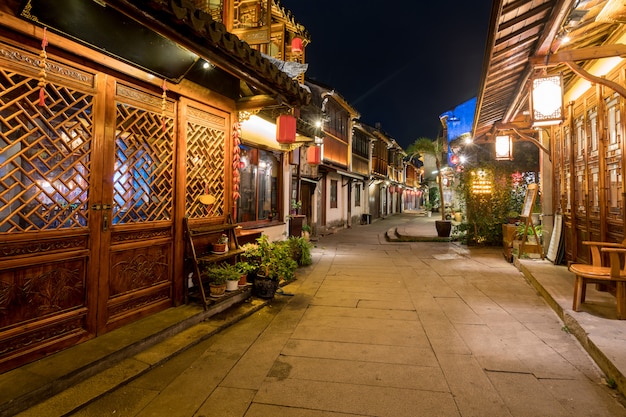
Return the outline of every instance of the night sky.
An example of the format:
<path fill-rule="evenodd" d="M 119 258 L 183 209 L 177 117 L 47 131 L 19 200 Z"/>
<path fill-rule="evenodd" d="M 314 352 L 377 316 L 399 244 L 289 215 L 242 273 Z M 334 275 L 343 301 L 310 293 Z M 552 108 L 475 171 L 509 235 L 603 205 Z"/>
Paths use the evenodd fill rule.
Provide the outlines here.
<path fill-rule="evenodd" d="M 361 114 L 360 120 L 373 126 L 380 121 L 382 129 L 404 148 L 420 137 L 436 138 L 441 126 L 438 116 L 477 95 L 479 86 L 491 7 L 490 0 L 442 0 L 430 2 L 411 0 L 399 2 L 364 0 L 281 0 L 281 4 L 293 13 L 297 22 L 305 26 L 311 37 L 311 44 L 306 47 L 306 59 L 309 66 L 306 77 L 332 87 Z"/>

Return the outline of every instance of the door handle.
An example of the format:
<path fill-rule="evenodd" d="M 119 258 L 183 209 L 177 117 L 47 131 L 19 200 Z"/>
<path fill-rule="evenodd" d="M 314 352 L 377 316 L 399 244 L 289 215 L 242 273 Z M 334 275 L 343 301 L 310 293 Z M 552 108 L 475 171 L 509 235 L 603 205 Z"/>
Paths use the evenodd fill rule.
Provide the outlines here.
<path fill-rule="evenodd" d="M 103 216 L 103 232 L 107 232 L 108 230 L 108 215 L 106 212 Z"/>

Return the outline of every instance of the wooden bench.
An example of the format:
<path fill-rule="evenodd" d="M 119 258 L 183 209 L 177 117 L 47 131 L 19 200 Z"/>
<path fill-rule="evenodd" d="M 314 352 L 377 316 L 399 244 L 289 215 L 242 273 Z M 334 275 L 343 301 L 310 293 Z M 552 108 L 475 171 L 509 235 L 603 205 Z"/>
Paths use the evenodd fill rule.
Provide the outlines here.
<path fill-rule="evenodd" d="M 626 264 L 623 259 L 626 254 L 626 246 L 622 243 L 584 241 L 583 244 L 589 246 L 592 256 L 592 260 L 591 264 L 586 264 L 574 263 L 569 266 L 569 270 L 576 275 L 574 287 L 573 308 L 574 311 L 580 311 L 581 304 L 585 301 L 587 284 L 591 283 L 600 284 L 606 284 L 611 283 L 615 285 L 616 289 L 615 293 L 617 308 L 617 318 L 621 320 L 626 318 Z M 603 264 L 602 259 L 602 254 L 609 254 L 609 262 L 608 266 Z"/>
<path fill-rule="evenodd" d="M 202 268 L 210 264 L 217 264 L 223 262 L 237 262 L 239 255 L 244 252 L 239 245 L 236 230 L 239 225 L 232 223 L 230 216 L 229 216 L 226 223 L 206 225 L 191 227 L 187 218 L 184 218 L 184 230 L 186 243 L 185 252 L 186 259 L 190 262 L 194 281 L 198 287 L 199 295 L 206 309 L 212 302 L 208 291 L 205 291 L 205 285 L 209 285 L 203 280 Z M 212 249 L 212 245 L 218 241 L 223 233 L 228 237 L 228 250 L 224 253 L 213 253 Z"/>

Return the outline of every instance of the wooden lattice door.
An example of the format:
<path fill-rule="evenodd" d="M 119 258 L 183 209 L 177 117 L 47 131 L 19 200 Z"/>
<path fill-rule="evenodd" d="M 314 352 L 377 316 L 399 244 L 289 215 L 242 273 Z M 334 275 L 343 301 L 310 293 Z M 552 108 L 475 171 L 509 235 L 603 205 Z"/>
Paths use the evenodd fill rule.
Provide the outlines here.
<path fill-rule="evenodd" d="M 37 55 L 18 50 L 7 45 L 0 45 L 4 52 L 0 58 L 0 372 L 47 353 L 92 337 L 94 333 L 93 323 L 89 319 L 89 301 L 91 242 L 90 226 L 93 179 L 95 114 L 99 112 L 96 100 L 96 78 L 93 74 L 58 63 L 50 66 L 43 103 L 40 99 Z"/>
<path fill-rule="evenodd" d="M 104 146 L 103 170 L 107 179 L 103 183 L 102 200 L 97 203 L 95 209 L 100 211 L 102 219 L 99 240 L 102 245 L 99 256 L 100 262 L 98 298 L 98 332 L 107 331 L 172 304 L 174 167 L 174 104 L 166 100 L 163 110 L 161 97 L 118 83 L 116 87 L 115 102 L 107 109 L 108 119 L 114 114 L 115 121 L 106 125 L 116 126 L 114 131 L 105 131 L 105 137 L 113 137 Z"/>

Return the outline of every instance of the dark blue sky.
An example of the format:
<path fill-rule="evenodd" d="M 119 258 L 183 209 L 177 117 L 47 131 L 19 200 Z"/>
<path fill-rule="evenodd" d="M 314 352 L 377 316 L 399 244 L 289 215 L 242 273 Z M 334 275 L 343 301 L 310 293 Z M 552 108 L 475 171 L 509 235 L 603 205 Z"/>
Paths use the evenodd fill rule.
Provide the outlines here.
<path fill-rule="evenodd" d="M 310 32 L 312 43 L 306 48 L 308 67 L 307 76 L 332 87 L 360 112 L 361 120 L 371 125 L 380 122 L 383 130 L 405 148 L 419 137 L 436 137 L 440 127 L 438 116 L 475 96 L 478 91 L 491 5 L 490 0 L 441 0 L 434 2 L 411 0 L 400 2 L 362 0 L 281 0 L 281 4 L 293 13 L 296 18 Z"/>

